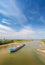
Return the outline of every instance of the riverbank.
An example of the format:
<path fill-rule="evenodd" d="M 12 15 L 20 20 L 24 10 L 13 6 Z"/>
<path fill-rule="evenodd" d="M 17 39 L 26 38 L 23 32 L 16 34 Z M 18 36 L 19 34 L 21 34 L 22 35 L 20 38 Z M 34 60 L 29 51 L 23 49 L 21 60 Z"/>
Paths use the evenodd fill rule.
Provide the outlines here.
<path fill-rule="evenodd" d="M 40 40 L 40 44 L 45 45 L 45 40 Z"/>
<path fill-rule="evenodd" d="M 0 45 L 0 49 L 1 47 L 5 47 L 16 44 L 14 43 L 10 43 L 8 44 Z"/>
<path fill-rule="evenodd" d="M 12 42 L 0 45 L 0 49 L 2 47 L 13 46 L 19 44 L 30 42 L 33 40 L 13 40 Z M 4 43 L 6 40 L 2 40 Z M 8 41 L 9 40 L 7 40 L 7 41 Z"/>
<path fill-rule="evenodd" d="M 43 49 L 38 49 L 36 50 L 42 53 L 45 53 L 45 50 Z"/>

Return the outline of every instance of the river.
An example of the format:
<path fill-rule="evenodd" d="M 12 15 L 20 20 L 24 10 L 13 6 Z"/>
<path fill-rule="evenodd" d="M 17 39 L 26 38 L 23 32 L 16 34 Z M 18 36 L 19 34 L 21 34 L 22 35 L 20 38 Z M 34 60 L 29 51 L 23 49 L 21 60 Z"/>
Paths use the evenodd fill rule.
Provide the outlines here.
<path fill-rule="evenodd" d="M 34 42 L 29 42 L 25 43 L 25 46 L 16 52 L 12 53 L 9 52 L 9 48 L 12 46 L 1 47 L 0 50 L 0 65 L 45 65 L 45 54 L 37 51 L 37 49 L 45 49 L 45 46 L 39 44 L 39 41 L 32 41 Z"/>

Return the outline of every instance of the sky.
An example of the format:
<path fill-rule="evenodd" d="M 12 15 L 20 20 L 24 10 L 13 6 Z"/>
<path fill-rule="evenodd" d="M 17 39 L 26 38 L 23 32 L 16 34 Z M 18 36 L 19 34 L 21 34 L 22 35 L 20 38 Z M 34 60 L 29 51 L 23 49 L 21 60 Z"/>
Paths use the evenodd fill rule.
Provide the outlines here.
<path fill-rule="evenodd" d="M 45 0 L 0 0 L 0 39 L 5 39 L 3 38 L 8 39 L 45 39 Z"/>

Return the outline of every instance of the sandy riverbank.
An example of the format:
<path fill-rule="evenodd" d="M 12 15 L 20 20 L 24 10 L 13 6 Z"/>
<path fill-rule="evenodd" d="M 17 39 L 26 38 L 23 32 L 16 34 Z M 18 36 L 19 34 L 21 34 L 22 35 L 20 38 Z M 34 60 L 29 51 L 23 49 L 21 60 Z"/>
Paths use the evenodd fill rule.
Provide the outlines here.
<path fill-rule="evenodd" d="M 15 43 L 10 43 L 8 44 L 0 45 L 0 49 L 2 47 L 6 47 L 11 45 L 15 45 Z"/>
<path fill-rule="evenodd" d="M 39 49 L 36 50 L 43 53 L 45 53 L 45 50 Z"/>

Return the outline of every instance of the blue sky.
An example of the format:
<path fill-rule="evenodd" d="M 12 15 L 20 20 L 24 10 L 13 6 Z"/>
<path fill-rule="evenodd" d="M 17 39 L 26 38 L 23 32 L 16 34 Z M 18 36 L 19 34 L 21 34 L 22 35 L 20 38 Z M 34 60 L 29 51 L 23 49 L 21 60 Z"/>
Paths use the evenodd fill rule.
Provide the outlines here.
<path fill-rule="evenodd" d="M 10 39 L 45 39 L 45 0 L 0 0 L 0 38 L 3 39 L 3 38 Z"/>

